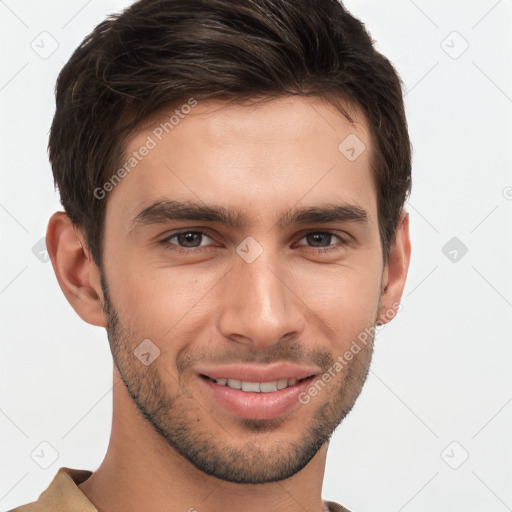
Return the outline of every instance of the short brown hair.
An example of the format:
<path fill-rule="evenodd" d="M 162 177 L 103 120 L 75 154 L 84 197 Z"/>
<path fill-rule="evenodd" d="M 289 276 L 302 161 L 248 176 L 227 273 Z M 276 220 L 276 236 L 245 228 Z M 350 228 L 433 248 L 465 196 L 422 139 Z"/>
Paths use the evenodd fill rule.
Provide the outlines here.
<path fill-rule="evenodd" d="M 338 99 L 356 105 L 366 117 L 375 149 L 372 167 L 377 187 L 377 203 L 383 260 L 387 262 L 402 208 L 411 190 L 411 149 L 404 109 L 400 78 L 391 63 L 373 47 L 373 43 L 363 24 L 352 16 L 338 0 L 140 0 L 119 14 L 110 17 L 95 28 L 84 40 L 61 71 L 56 84 L 56 111 L 50 131 L 49 152 L 55 181 L 64 208 L 73 223 L 83 230 L 87 245 L 97 265 L 101 268 L 106 200 L 98 199 L 94 191 L 108 181 L 123 159 L 127 136 L 145 120 L 162 109 L 185 102 L 191 97 L 198 100 L 215 98 L 239 101 L 262 96 L 271 98 L 289 94 L 324 97 L 350 118 Z"/>

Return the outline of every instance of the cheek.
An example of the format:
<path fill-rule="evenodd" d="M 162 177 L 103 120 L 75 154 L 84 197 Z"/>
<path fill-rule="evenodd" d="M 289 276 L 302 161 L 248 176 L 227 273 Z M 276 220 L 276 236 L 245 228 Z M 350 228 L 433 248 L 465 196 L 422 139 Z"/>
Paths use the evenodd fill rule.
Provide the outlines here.
<path fill-rule="evenodd" d="M 148 338 L 158 345 L 160 340 L 163 349 L 165 340 L 172 338 L 174 347 L 179 350 L 176 342 L 184 330 L 193 328 L 198 318 L 205 315 L 205 310 L 209 303 L 209 295 L 224 274 L 220 270 L 204 269 L 183 266 L 177 267 L 166 267 L 165 262 L 144 265 L 133 258 L 124 262 L 122 273 L 119 266 L 111 269 L 108 281 L 112 300 L 122 323 L 141 339 Z"/>
<path fill-rule="evenodd" d="M 368 266 L 364 269 L 345 266 L 337 266 L 323 269 L 319 266 L 314 273 L 304 274 L 304 279 L 297 279 L 296 293 L 315 314 L 317 318 L 330 329 L 329 337 L 337 336 L 337 342 L 341 344 L 340 351 L 346 343 L 349 343 L 368 327 L 374 325 L 378 311 L 380 287 L 380 274 L 377 267 Z"/>

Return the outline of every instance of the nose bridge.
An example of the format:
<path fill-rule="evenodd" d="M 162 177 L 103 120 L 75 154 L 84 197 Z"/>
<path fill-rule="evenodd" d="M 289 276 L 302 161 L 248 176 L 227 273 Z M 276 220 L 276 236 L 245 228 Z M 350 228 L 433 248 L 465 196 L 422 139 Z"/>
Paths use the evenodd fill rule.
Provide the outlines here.
<path fill-rule="evenodd" d="M 267 346 L 279 342 L 285 335 L 302 331 L 303 327 L 303 322 L 298 300 L 288 285 L 287 272 L 276 251 L 266 248 L 254 260 L 244 259 L 244 255 L 236 257 L 233 270 L 229 274 L 229 278 L 223 291 L 224 297 L 219 328 L 224 336 L 258 346 Z M 241 244 L 241 249 L 248 247 Z"/>

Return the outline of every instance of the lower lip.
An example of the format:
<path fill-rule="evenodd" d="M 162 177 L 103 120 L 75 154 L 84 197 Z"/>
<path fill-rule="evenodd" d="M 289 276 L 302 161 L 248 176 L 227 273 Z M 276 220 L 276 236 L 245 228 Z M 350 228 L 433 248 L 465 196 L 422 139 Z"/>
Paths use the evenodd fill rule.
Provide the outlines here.
<path fill-rule="evenodd" d="M 294 385 L 278 391 L 266 393 L 246 392 L 218 384 L 207 377 L 200 376 L 200 380 L 204 383 L 207 389 L 216 402 L 229 412 L 239 417 L 249 419 L 270 419 L 278 417 L 293 407 L 299 402 L 298 398 L 301 393 L 307 390 L 314 377 L 313 376 L 298 382 Z"/>

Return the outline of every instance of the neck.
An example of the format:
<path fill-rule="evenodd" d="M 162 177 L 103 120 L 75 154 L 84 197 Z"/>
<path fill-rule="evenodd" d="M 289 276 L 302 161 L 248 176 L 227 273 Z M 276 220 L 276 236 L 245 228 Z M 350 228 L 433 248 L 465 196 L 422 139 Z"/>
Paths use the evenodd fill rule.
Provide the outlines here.
<path fill-rule="evenodd" d="M 215 512 L 233 509 L 248 512 L 259 512 L 266 509 L 275 512 L 324 512 L 321 493 L 328 444 L 323 446 L 306 467 L 288 479 L 266 484 L 241 484 L 220 480 L 199 470 L 174 450 L 167 442 L 139 412 L 115 369 L 114 375 L 112 432 L 106 456 L 98 469 L 84 482 L 78 485 L 80 489 L 100 512 L 137 512 L 141 510 L 175 512 Z"/>

